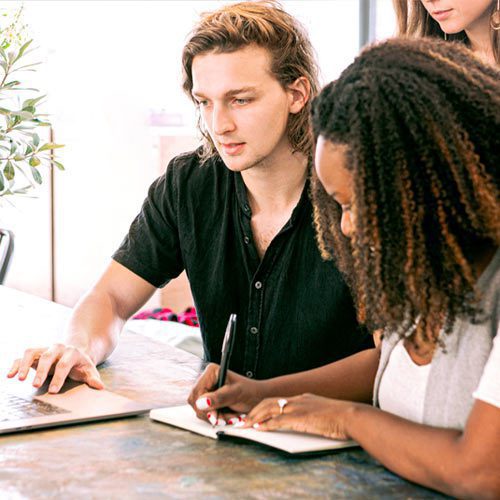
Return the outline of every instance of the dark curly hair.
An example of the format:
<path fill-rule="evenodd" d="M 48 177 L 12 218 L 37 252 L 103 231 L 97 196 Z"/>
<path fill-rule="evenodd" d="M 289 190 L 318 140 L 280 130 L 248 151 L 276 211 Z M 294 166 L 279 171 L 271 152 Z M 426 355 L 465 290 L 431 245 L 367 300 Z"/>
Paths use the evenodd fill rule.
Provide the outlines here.
<path fill-rule="evenodd" d="M 417 346 L 421 341 L 437 343 L 436 333 L 441 326 L 449 334 L 457 317 L 477 318 L 480 309 L 475 284 L 478 278 L 471 264 L 480 249 L 497 247 L 500 239 L 500 209 L 498 201 L 500 154 L 500 72 L 495 68 L 481 63 L 466 47 L 434 39 L 394 39 L 366 48 L 337 80 L 327 85 L 313 103 L 313 125 L 316 138 L 320 135 L 335 144 L 347 145 L 347 167 L 353 174 L 353 206 L 356 217 L 354 234 L 349 241 L 340 231 L 341 208 L 325 191 L 314 172 L 311 190 L 318 244 L 324 258 L 335 257 L 353 289 L 357 302 L 359 320 L 374 330 L 380 328 L 411 336 Z"/>

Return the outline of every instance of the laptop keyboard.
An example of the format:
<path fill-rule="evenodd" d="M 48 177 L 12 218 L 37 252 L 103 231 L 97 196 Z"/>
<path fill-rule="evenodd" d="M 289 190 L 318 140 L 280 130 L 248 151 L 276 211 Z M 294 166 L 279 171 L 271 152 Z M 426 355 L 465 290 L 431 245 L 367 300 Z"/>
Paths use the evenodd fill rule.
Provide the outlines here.
<path fill-rule="evenodd" d="M 67 413 L 68 411 L 50 404 L 34 399 L 32 400 L 19 397 L 8 393 L 0 392 L 0 422 L 39 417 Z"/>

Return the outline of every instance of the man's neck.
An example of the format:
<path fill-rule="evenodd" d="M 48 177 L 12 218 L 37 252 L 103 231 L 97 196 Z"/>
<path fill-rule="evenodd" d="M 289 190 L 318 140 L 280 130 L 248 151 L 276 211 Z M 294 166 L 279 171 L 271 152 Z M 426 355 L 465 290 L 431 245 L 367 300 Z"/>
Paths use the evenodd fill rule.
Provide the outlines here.
<path fill-rule="evenodd" d="M 281 212 L 294 207 L 300 198 L 307 176 L 308 159 L 304 154 L 286 151 L 275 154 L 273 158 L 268 158 L 262 163 L 242 172 L 242 177 L 247 189 L 248 198 L 253 214 L 265 212 L 266 213 Z"/>
<path fill-rule="evenodd" d="M 496 64 L 491 41 L 490 36 L 489 16 L 490 15 L 488 10 L 483 16 L 465 30 L 470 42 L 472 51 L 485 62 L 495 65 Z"/>

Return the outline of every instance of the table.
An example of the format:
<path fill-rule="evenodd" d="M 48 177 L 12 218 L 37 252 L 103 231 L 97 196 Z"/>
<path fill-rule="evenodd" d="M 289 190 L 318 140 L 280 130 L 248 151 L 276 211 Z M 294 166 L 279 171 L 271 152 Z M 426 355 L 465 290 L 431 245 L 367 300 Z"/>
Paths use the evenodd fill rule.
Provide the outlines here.
<path fill-rule="evenodd" d="M 82 424 L 54 429 L 0 436 L 0 498 L 107 498 L 201 498 L 205 499 L 228 498 L 269 499 L 276 498 L 440 498 L 439 494 L 405 481 L 385 469 L 361 449 L 352 449 L 318 457 L 297 459 L 254 444 L 242 444 L 226 440 L 216 441 L 152 421 L 146 416 L 96 423 Z M 119 345 L 111 357 L 99 368 L 107 388 L 137 400 L 154 400 L 164 405 L 183 404 L 200 367 L 200 360 L 192 355 L 172 347 L 125 330 Z M 0 286 L 0 365 L 5 366 L 29 344 L 40 345 L 57 337 L 69 315 L 67 308 Z"/>

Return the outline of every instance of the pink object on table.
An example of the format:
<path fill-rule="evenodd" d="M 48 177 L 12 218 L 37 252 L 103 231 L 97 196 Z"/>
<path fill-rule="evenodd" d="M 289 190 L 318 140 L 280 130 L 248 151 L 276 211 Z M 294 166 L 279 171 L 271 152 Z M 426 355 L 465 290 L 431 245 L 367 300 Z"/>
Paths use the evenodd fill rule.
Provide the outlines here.
<path fill-rule="evenodd" d="M 188 307 L 183 313 L 177 314 L 168 308 L 156 308 L 142 311 L 134 315 L 132 319 L 154 319 L 162 321 L 171 321 L 181 323 L 190 326 L 198 327 L 199 325 L 196 311 L 194 307 Z"/>

